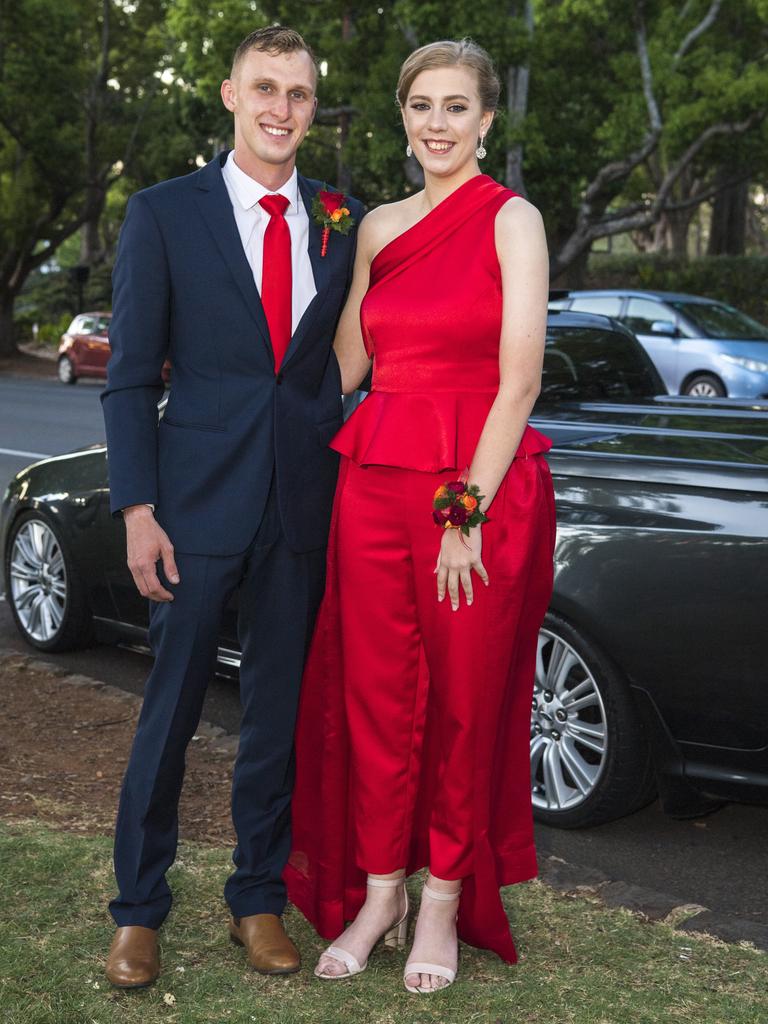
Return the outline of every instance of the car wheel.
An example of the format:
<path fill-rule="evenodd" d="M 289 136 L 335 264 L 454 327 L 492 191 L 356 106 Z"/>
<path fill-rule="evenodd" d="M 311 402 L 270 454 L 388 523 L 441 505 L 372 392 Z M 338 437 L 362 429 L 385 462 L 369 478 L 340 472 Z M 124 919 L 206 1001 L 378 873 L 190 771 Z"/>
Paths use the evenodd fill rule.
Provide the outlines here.
<path fill-rule="evenodd" d="M 78 575 L 67 546 L 57 525 L 40 511 L 22 513 L 13 525 L 6 548 L 5 569 L 6 597 L 18 629 L 29 644 L 44 651 L 63 651 L 86 645 L 91 640 L 92 618 L 83 581 Z"/>
<path fill-rule="evenodd" d="M 701 373 L 694 376 L 687 382 L 684 388 L 683 395 L 705 398 L 717 398 L 726 396 L 726 388 L 719 378 L 710 374 Z"/>
<path fill-rule="evenodd" d="M 651 753 L 627 684 L 606 657 L 563 619 L 548 613 L 539 634 L 531 722 L 531 782 L 534 817 L 545 824 L 568 828 L 597 825 L 623 816 L 652 801 L 656 792 Z"/>
<path fill-rule="evenodd" d="M 58 362 L 58 378 L 62 384 L 75 384 L 78 378 L 75 373 L 74 365 L 68 356 L 61 356 Z"/>

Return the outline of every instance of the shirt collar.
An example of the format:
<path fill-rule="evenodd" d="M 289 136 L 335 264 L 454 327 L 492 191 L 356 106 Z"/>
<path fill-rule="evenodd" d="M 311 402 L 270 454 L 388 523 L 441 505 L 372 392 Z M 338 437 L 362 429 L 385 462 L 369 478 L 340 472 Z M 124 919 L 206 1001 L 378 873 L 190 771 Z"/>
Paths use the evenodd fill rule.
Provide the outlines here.
<path fill-rule="evenodd" d="M 245 211 L 254 207 L 265 195 L 280 194 L 286 197 L 290 203 L 286 213 L 298 213 L 300 199 L 298 185 L 298 175 L 295 166 L 291 176 L 276 192 L 272 192 L 247 174 L 237 165 L 234 159 L 234 151 L 230 151 L 223 169 L 223 173 L 239 204 Z"/>

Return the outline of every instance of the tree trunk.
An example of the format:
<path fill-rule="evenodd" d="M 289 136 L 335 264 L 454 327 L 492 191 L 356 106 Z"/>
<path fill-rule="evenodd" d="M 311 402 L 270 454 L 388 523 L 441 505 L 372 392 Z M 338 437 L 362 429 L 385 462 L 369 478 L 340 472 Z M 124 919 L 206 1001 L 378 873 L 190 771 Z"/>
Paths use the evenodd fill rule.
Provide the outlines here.
<path fill-rule="evenodd" d="M 16 343 L 14 327 L 14 313 L 15 293 L 4 290 L 0 294 L 0 358 L 13 356 L 18 353 L 18 348 Z"/>
<path fill-rule="evenodd" d="M 88 221 L 82 226 L 81 233 L 80 262 L 83 265 L 92 266 L 101 261 L 103 254 L 103 248 L 101 243 L 99 227 L 99 219 L 98 217 Z"/>
<path fill-rule="evenodd" d="M 558 267 L 556 261 L 551 261 L 551 273 L 550 288 L 557 289 L 582 289 L 586 287 L 587 283 L 588 261 L 590 253 L 588 248 L 581 252 L 564 267 Z"/>
<path fill-rule="evenodd" d="M 743 255 L 745 248 L 749 185 L 747 181 L 725 187 L 714 197 L 708 251 L 708 255 Z M 720 171 L 721 178 L 733 174 L 733 168 Z"/>
<path fill-rule="evenodd" d="M 528 57 L 523 65 L 508 67 L 506 75 L 508 124 L 512 129 L 518 130 L 527 117 L 530 79 L 530 62 Z M 523 167 L 523 144 L 516 143 L 507 147 L 505 166 L 505 184 L 508 188 L 525 197 L 527 196 L 524 180 Z M 523 14 L 529 44 L 533 37 L 534 23 L 533 0 L 525 0 Z M 509 17 L 519 17 L 518 3 L 513 3 L 509 11 Z"/>
<path fill-rule="evenodd" d="M 669 244 L 668 248 L 674 256 L 684 260 L 688 259 L 688 237 L 690 223 L 696 211 L 696 207 L 691 207 L 681 210 L 666 210 L 665 218 L 667 223 Z"/>
<path fill-rule="evenodd" d="M 81 236 L 80 264 L 92 267 L 102 262 L 105 258 L 104 247 L 101 236 L 100 223 L 106 205 L 107 191 L 100 183 L 90 183 L 86 191 L 86 202 L 90 212 L 88 217 L 81 226 Z"/>

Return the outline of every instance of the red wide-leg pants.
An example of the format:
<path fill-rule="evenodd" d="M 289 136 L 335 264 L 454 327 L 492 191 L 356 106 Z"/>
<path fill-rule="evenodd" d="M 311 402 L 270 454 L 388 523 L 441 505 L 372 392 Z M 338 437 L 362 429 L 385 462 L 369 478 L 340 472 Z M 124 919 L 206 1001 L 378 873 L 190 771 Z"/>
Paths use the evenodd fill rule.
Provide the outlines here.
<path fill-rule="evenodd" d="M 435 568 L 442 536 L 430 517 L 433 492 L 451 473 L 434 474 L 381 466 L 361 467 L 343 458 L 329 548 L 328 584 L 306 671 L 297 738 L 297 782 L 294 800 L 294 849 L 287 875 L 290 896 L 323 934 L 336 935 L 364 898 L 364 873 L 382 874 L 427 865 L 441 879 L 464 879 L 459 920 L 460 937 L 514 962 L 516 955 L 498 891 L 500 885 L 532 878 L 537 872 L 531 807 L 529 753 L 530 715 L 538 631 L 551 595 L 555 525 L 552 481 L 544 455 L 515 458 L 489 511 L 490 522 L 483 526 L 483 561 L 491 581 L 487 588 L 473 572 L 474 602 L 468 608 L 462 592 L 459 610 L 437 600 Z"/>

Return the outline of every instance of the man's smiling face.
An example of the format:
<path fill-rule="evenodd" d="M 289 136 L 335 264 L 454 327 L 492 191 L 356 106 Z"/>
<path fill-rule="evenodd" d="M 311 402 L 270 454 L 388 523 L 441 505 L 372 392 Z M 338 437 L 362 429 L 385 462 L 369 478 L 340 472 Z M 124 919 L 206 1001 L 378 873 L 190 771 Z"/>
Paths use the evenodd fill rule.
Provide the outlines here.
<path fill-rule="evenodd" d="M 282 166 L 292 171 L 297 150 L 312 122 L 317 104 L 315 67 L 309 54 L 303 49 L 277 55 L 251 48 L 237 63 L 230 78 L 222 82 L 221 93 L 224 104 L 235 116 L 235 155 L 239 166 L 248 173 L 257 175 L 259 168 L 266 165 L 273 171 Z"/>

